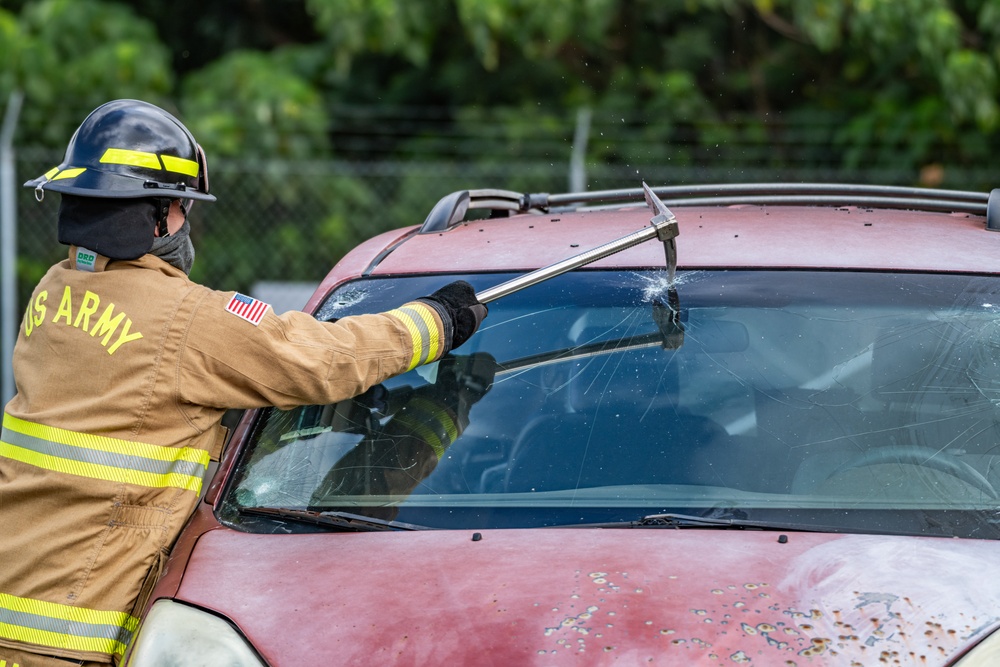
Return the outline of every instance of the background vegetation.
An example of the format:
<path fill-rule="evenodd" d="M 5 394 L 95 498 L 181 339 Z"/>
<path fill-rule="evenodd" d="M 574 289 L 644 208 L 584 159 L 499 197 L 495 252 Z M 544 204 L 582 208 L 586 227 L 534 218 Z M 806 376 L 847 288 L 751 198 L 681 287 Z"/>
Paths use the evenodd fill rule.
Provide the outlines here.
<path fill-rule="evenodd" d="M 864 181 L 988 190 L 997 184 L 991 166 L 1000 130 L 1000 0 L 212 0 L 0 0 L 0 106 L 18 89 L 25 95 L 15 138 L 21 182 L 58 163 L 70 134 L 91 109 L 112 98 L 135 97 L 159 104 L 179 115 L 207 150 L 218 204 L 195 207 L 198 258 L 193 277 L 219 288 L 246 289 L 257 279 L 318 280 L 346 249 L 381 230 L 421 222 L 437 198 L 457 188 L 500 187 L 532 191 L 565 191 L 567 166 L 580 119 L 590 118 L 585 160 L 589 189 L 684 182 L 786 180 Z M 53 203 L 36 204 L 27 190 L 20 194 L 19 275 L 25 292 L 62 252 L 54 240 Z"/>

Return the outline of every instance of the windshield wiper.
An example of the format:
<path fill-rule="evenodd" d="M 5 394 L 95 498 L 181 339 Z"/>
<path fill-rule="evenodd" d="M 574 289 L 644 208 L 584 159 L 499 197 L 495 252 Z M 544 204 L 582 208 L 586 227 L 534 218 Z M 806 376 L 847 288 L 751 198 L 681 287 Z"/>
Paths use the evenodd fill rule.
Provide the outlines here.
<path fill-rule="evenodd" d="M 669 513 L 648 515 L 636 520 L 579 525 L 566 527 L 629 528 L 713 528 L 743 530 L 747 529 L 756 530 L 834 532 L 842 532 L 842 529 L 805 523 L 758 521 L 735 517 L 711 517 Z"/>
<path fill-rule="evenodd" d="M 636 521 L 630 522 L 635 527 L 670 527 L 674 528 L 685 527 L 722 527 L 726 528 L 761 527 L 756 525 L 746 526 L 746 520 L 742 519 L 711 517 L 668 513 L 648 515 Z"/>
<path fill-rule="evenodd" d="M 381 519 L 340 511 L 315 511 L 300 509 L 272 507 L 245 507 L 239 509 L 240 514 L 265 517 L 321 526 L 336 530 L 359 532 L 391 531 L 398 530 L 428 530 L 428 527 L 407 523 Z"/>

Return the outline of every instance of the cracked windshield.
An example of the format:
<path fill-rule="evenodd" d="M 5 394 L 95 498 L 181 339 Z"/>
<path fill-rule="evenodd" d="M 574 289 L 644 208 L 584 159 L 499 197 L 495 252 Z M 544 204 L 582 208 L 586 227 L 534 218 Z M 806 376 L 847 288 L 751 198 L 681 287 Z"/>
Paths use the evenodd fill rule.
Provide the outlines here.
<path fill-rule="evenodd" d="M 280 528 L 240 510 L 270 508 L 338 512 L 431 528 L 540 526 L 627 522 L 662 513 L 772 522 L 795 529 L 994 537 L 997 491 L 1000 330 L 1000 282 L 976 276 L 832 272 L 682 271 L 671 284 L 661 271 L 577 271 L 493 302 L 486 325 L 457 354 L 390 380 L 359 397 L 336 404 L 261 412 L 222 511 L 227 521 L 250 530 L 309 530 L 292 522 Z M 330 298 L 317 315 L 324 320 L 387 308 L 454 278 L 469 279 L 478 290 L 498 284 L 509 275 L 383 279 L 347 284 Z"/>

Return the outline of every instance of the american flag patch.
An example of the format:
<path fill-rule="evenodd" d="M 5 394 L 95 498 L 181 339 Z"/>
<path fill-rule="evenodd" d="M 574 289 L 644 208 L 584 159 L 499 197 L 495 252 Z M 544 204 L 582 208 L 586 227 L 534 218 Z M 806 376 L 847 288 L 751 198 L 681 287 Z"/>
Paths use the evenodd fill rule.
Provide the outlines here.
<path fill-rule="evenodd" d="M 248 296 L 238 293 L 236 293 L 227 304 L 225 310 L 257 326 L 261 321 L 269 306 L 269 304 Z"/>

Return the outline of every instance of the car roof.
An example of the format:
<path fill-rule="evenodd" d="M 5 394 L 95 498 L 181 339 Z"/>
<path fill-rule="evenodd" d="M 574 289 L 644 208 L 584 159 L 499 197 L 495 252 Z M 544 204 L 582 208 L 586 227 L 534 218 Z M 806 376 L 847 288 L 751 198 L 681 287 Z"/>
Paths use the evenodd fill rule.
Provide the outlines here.
<path fill-rule="evenodd" d="M 717 185 L 726 196 L 667 197 L 662 200 L 676 217 L 680 234 L 676 238 L 678 269 L 737 268 L 815 269 L 979 273 L 1000 273 L 1000 235 L 987 227 L 987 210 L 993 224 L 994 206 L 1000 207 L 1000 189 L 991 194 L 866 186 L 812 186 L 817 192 L 791 196 L 779 188 L 776 195 L 762 196 L 750 185 L 734 194 Z M 648 227 L 654 214 L 642 199 L 641 189 L 570 195 L 519 195 L 499 190 L 456 192 L 442 199 L 423 225 L 385 233 L 358 246 L 335 267 L 318 291 L 324 294 L 335 285 L 358 276 L 396 276 L 412 274 L 493 272 L 524 272 L 544 267 Z M 654 239 L 587 265 L 589 269 L 664 267 L 664 245 Z M 486 208 L 502 217 L 468 220 L 465 205 L 451 206 L 466 193 L 495 195 L 481 207 L 473 197 L 471 208 Z M 608 198 L 632 201 L 582 207 L 571 204 L 599 202 Z M 496 192 L 510 198 L 497 204 Z M 795 193 L 807 186 L 790 186 Z"/>

